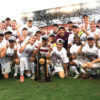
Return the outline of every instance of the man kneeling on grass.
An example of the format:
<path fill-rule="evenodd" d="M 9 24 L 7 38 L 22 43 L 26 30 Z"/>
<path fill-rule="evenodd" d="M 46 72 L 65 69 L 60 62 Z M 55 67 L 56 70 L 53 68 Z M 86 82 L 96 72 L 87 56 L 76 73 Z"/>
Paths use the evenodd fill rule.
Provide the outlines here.
<path fill-rule="evenodd" d="M 11 71 L 11 67 L 12 63 L 16 64 L 17 57 L 17 53 L 16 42 L 16 38 L 13 36 L 12 35 L 9 39 L 9 42 L 6 46 L 2 52 L 1 54 L 0 52 L 1 64 L 2 73 L 5 79 L 9 78 L 9 74 Z"/>
<path fill-rule="evenodd" d="M 61 39 L 57 39 L 56 44 L 57 47 L 54 47 L 52 51 L 50 56 L 52 65 L 53 65 L 54 69 L 54 74 L 56 71 L 61 79 L 65 78 L 65 76 L 65 74 L 67 78 L 68 77 L 67 64 L 69 61 L 68 56 L 67 58 L 67 53 L 65 48 L 63 48 L 63 43 L 65 42 Z M 64 70 L 65 68 L 65 73 L 64 75 Z M 63 68 L 64 66 L 64 69 Z"/>

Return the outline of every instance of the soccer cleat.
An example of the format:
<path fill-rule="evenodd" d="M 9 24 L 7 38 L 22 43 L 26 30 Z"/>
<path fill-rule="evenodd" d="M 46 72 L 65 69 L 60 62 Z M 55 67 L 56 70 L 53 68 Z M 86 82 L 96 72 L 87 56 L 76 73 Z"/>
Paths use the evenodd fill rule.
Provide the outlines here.
<path fill-rule="evenodd" d="M 14 76 L 14 80 L 17 81 L 18 80 L 18 76 Z"/>
<path fill-rule="evenodd" d="M 79 76 L 79 74 L 77 74 L 72 78 L 77 79 Z"/>
<path fill-rule="evenodd" d="M 24 76 L 22 74 L 20 77 L 20 82 L 24 82 Z"/>

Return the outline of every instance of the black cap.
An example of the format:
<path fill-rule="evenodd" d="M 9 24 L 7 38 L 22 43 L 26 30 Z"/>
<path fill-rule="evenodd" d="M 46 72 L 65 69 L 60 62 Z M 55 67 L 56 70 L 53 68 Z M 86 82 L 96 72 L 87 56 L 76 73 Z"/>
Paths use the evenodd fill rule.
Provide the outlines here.
<path fill-rule="evenodd" d="M 1 30 L 0 32 L 0 36 L 4 36 L 4 34 Z"/>
<path fill-rule="evenodd" d="M 57 39 L 56 43 L 60 43 L 63 44 L 65 42 L 61 39 Z"/>
<path fill-rule="evenodd" d="M 63 26 L 59 26 L 58 31 L 60 29 L 64 29 L 65 31 L 65 27 Z"/>
<path fill-rule="evenodd" d="M 51 36 L 55 37 L 56 36 L 52 33 L 48 36 L 51 37 Z"/>
<path fill-rule="evenodd" d="M 5 34 L 12 34 L 12 32 L 10 31 L 6 31 Z"/>
<path fill-rule="evenodd" d="M 7 40 L 14 42 L 16 42 L 16 38 L 13 36 L 12 36 Z"/>
<path fill-rule="evenodd" d="M 45 34 L 42 38 L 42 40 L 48 40 L 48 36 L 46 35 Z"/>

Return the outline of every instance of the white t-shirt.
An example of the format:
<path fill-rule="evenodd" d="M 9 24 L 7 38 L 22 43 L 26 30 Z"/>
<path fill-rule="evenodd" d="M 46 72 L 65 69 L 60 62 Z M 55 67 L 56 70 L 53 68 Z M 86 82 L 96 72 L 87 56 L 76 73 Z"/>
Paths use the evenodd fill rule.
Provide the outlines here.
<path fill-rule="evenodd" d="M 99 49 L 95 46 L 95 43 L 91 49 L 87 43 L 86 44 L 82 49 L 83 55 L 83 56 L 90 61 L 94 61 L 93 60 L 98 58 L 99 56 L 100 58 L 100 53 Z"/>
<path fill-rule="evenodd" d="M 70 48 L 70 52 L 72 55 L 75 54 L 77 58 L 75 58 L 80 60 L 82 57 L 82 56 L 77 54 L 78 51 L 81 46 L 80 44 L 79 46 L 75 44 Z"/>
<path fill-rule="evenodd" d="M 56 67 L 63 67 L 63 66 L 64 63 L 68 63 L 69 61 L 68 57 L 67 56 L 67 52 L 65 48 L 63 48 L 59 51 L 58 52 L 57 47 L 53 47 L 53 51 L 51 52 L 51 56 L 50 56 L 52 64 Z"/>
<path fill-rule="evenodd" d="M 75 34 L 73 33 L 69 35 L 68 40 L 68 44 L 73 44 L 73 42 Z M 86 41 L 86 34 L 84 32 L 80 37 L 81 42 L 82 41 Z"/>
<path fill-rule="evenodd" d="M 6 53 L 5 57 L 1 59 L 1 64 L 2 66 L 9 62 L 10 61 L 14 60 L 14 50 L 15 46 L 13 49 L 9 47 L 8 47 L 6 51 Z M 7 66 L 6 65 L 6 67 L 7 67 Z"/>
<path fill-rule="evenodd" d="M 12 29 L 10 26 L 9 31 L 13 32 L 12 33 L 12 35 L 16 37 L 17 35 L 17 31 Z"/>
<path fill-rule="evenodd" d="M 92 37 L 93 36 L 98 35 L 98 32 L 100 32 L 100 30 L 96 28 L 97 29 L 93 32 L 89 31 L 91 30 L 88 31 Z"/>
<path fill-rule="evenodd" d="M 90 25 L 88 23 L 87 30 L 88 32 L 90 29 Z M 84 26 L 85 28 L 85 24 L 84 23 L 80 25 L 81 27 Z"/>
<path fill-rule="evenodd" d="M 22 45 L 18 45 L 20 46 L 18 47 L 20 51 L 20 49 L 23 45 L 24 46 L 29 39 L 30 37 L 29 36 L 27 37 L 26 38 L 21 44 Z M 20 57 L 27 57 L 26 51 L 25 50 L 27 46 L 26 46 L 23 52 L 22 53 L 18 53 Z M 27 43 L 27 45 L 28 45 L 28 44 Z"/>
<path fill-rule="evenodd" d="M 32 27 L 28 27 L 26 23 L 24 26 L 23 24 L 20 28 L 20 33 L 22 33 L 22 29 L 25 28 L 29 29 L 28 30 L 28 32 L 32 33 L 34 36 L 35 34 L 38 29 L 38 27 L 32 25 Z M 31 35 L 31 34 L 30 33 L 30 35 Z"/>

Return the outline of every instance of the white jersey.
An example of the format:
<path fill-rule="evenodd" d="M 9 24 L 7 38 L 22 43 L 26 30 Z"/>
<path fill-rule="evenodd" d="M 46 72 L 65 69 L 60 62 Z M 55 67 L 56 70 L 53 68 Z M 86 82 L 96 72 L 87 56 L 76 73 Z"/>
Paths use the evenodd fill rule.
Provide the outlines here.
<path fill-rule="evenodd" d="M 87 43 L 86 44 L 82 49 L 83 54 L 84 58 L 90 60 L 88 61 L 93 61 L 93 60 L 98 58 L 99 57 L 100 57 L 99 49 L 95 46 L 95 43 L 91 49 Z"/>
<path fill-rule="evenodd" d="M 70 48 L 70 52 L 73 56 L 74 53 L 76 55 L 76 59 L 80 60 L 81 58 L 82 60 L 82 56 L 77 54 L 78 51 L 81 46 L 80 44 L 79 46 L 75 44 Z"/>
<path fill-rule="evenodd" d="M 93 32 L 92 33 L 89 29 L 88 33 L 92 36 L 94 37 L 95 35 L 99 35 L 98 34 L 100 31 L 100 30 L 96 28 L 97 29 Z"/>
<path fill-rule="evenodd" d="M 9 47 L 8 47 L 6 51 L 5 57 L 1 59 L 1 65 L 3 66 L 10 61 L 12 61 L 14 58 L 14 47 L 13 49 Z M 7 67 L 7 66 L 6 65 L 6 67 Z"/>
<path fill-rule="evenodd" d="M 68 40 L 68 44 L 73 44 L 73 42 L 75 34 L 73 33 L 69 35 Z M 86 41 L 86 34 L 84 33 L 79 36 L 81 41 Z"/>
<path fill-rule="evenodd" d="M 51 51 L 51 56 L 50 56 L 52 64 L 56 67 L 63 67 L 64 62 L 65 63 L 68 63 L 69 61 L 68 56 L 67 58 L 67 53 L 65 48 L 63 48 L 59 51 L 58 52 L 57 47 L 54 47 L 52 53 Z"/>
<path fill-rule="evenodd" d="M 90 25 L 88 23 L 87 27 L 87 31 L 91 30 L 90 29 Z M 84 26 L 85 28 L 85 24 L 84 23 L 80 25 L 81 27 Z"/>
<path fill-rule="evenodd" d="M 23 52 L 21 53 L 19 53 L 19 57 L 22 58 L 23 57 L 29 59 L 27 58 L 31 57 L 34 50 L 34 45 L 28 44 L 27 44 Z M 23 45 L 22 43 L 21 47 Z"/>
<path fill-rule="evenodd" d="M 31 34 L 35 35 L 35 34 L 38 29 L 38 27 L 32 25 L 32 27 L 28 27 L 27 24 L 23 25 L 20 27 L 20 31 L 21 33 L 23 28 L 27 28 L 29 33 L 31 33 L 30 36 Z"/>
<path fill-rule="evenodd" d="M 36 40 L 34 44 L 36 50 L 38 47 L 38 46 L 42 41 L 41 37 L 40 40 Z"/>
<path fill-rule="evenodd" d="M 7 43 L 8 45 L 9 41 L 4 38 L 3 41 L 2 41 L 5 46 L 6 46 Z"/>
<path fill-rule="evenodd" d="M 11 31 L 13 36 L 17 37 L 17 31 L 12 29 L 10 26 L 9 31 Z"/>

